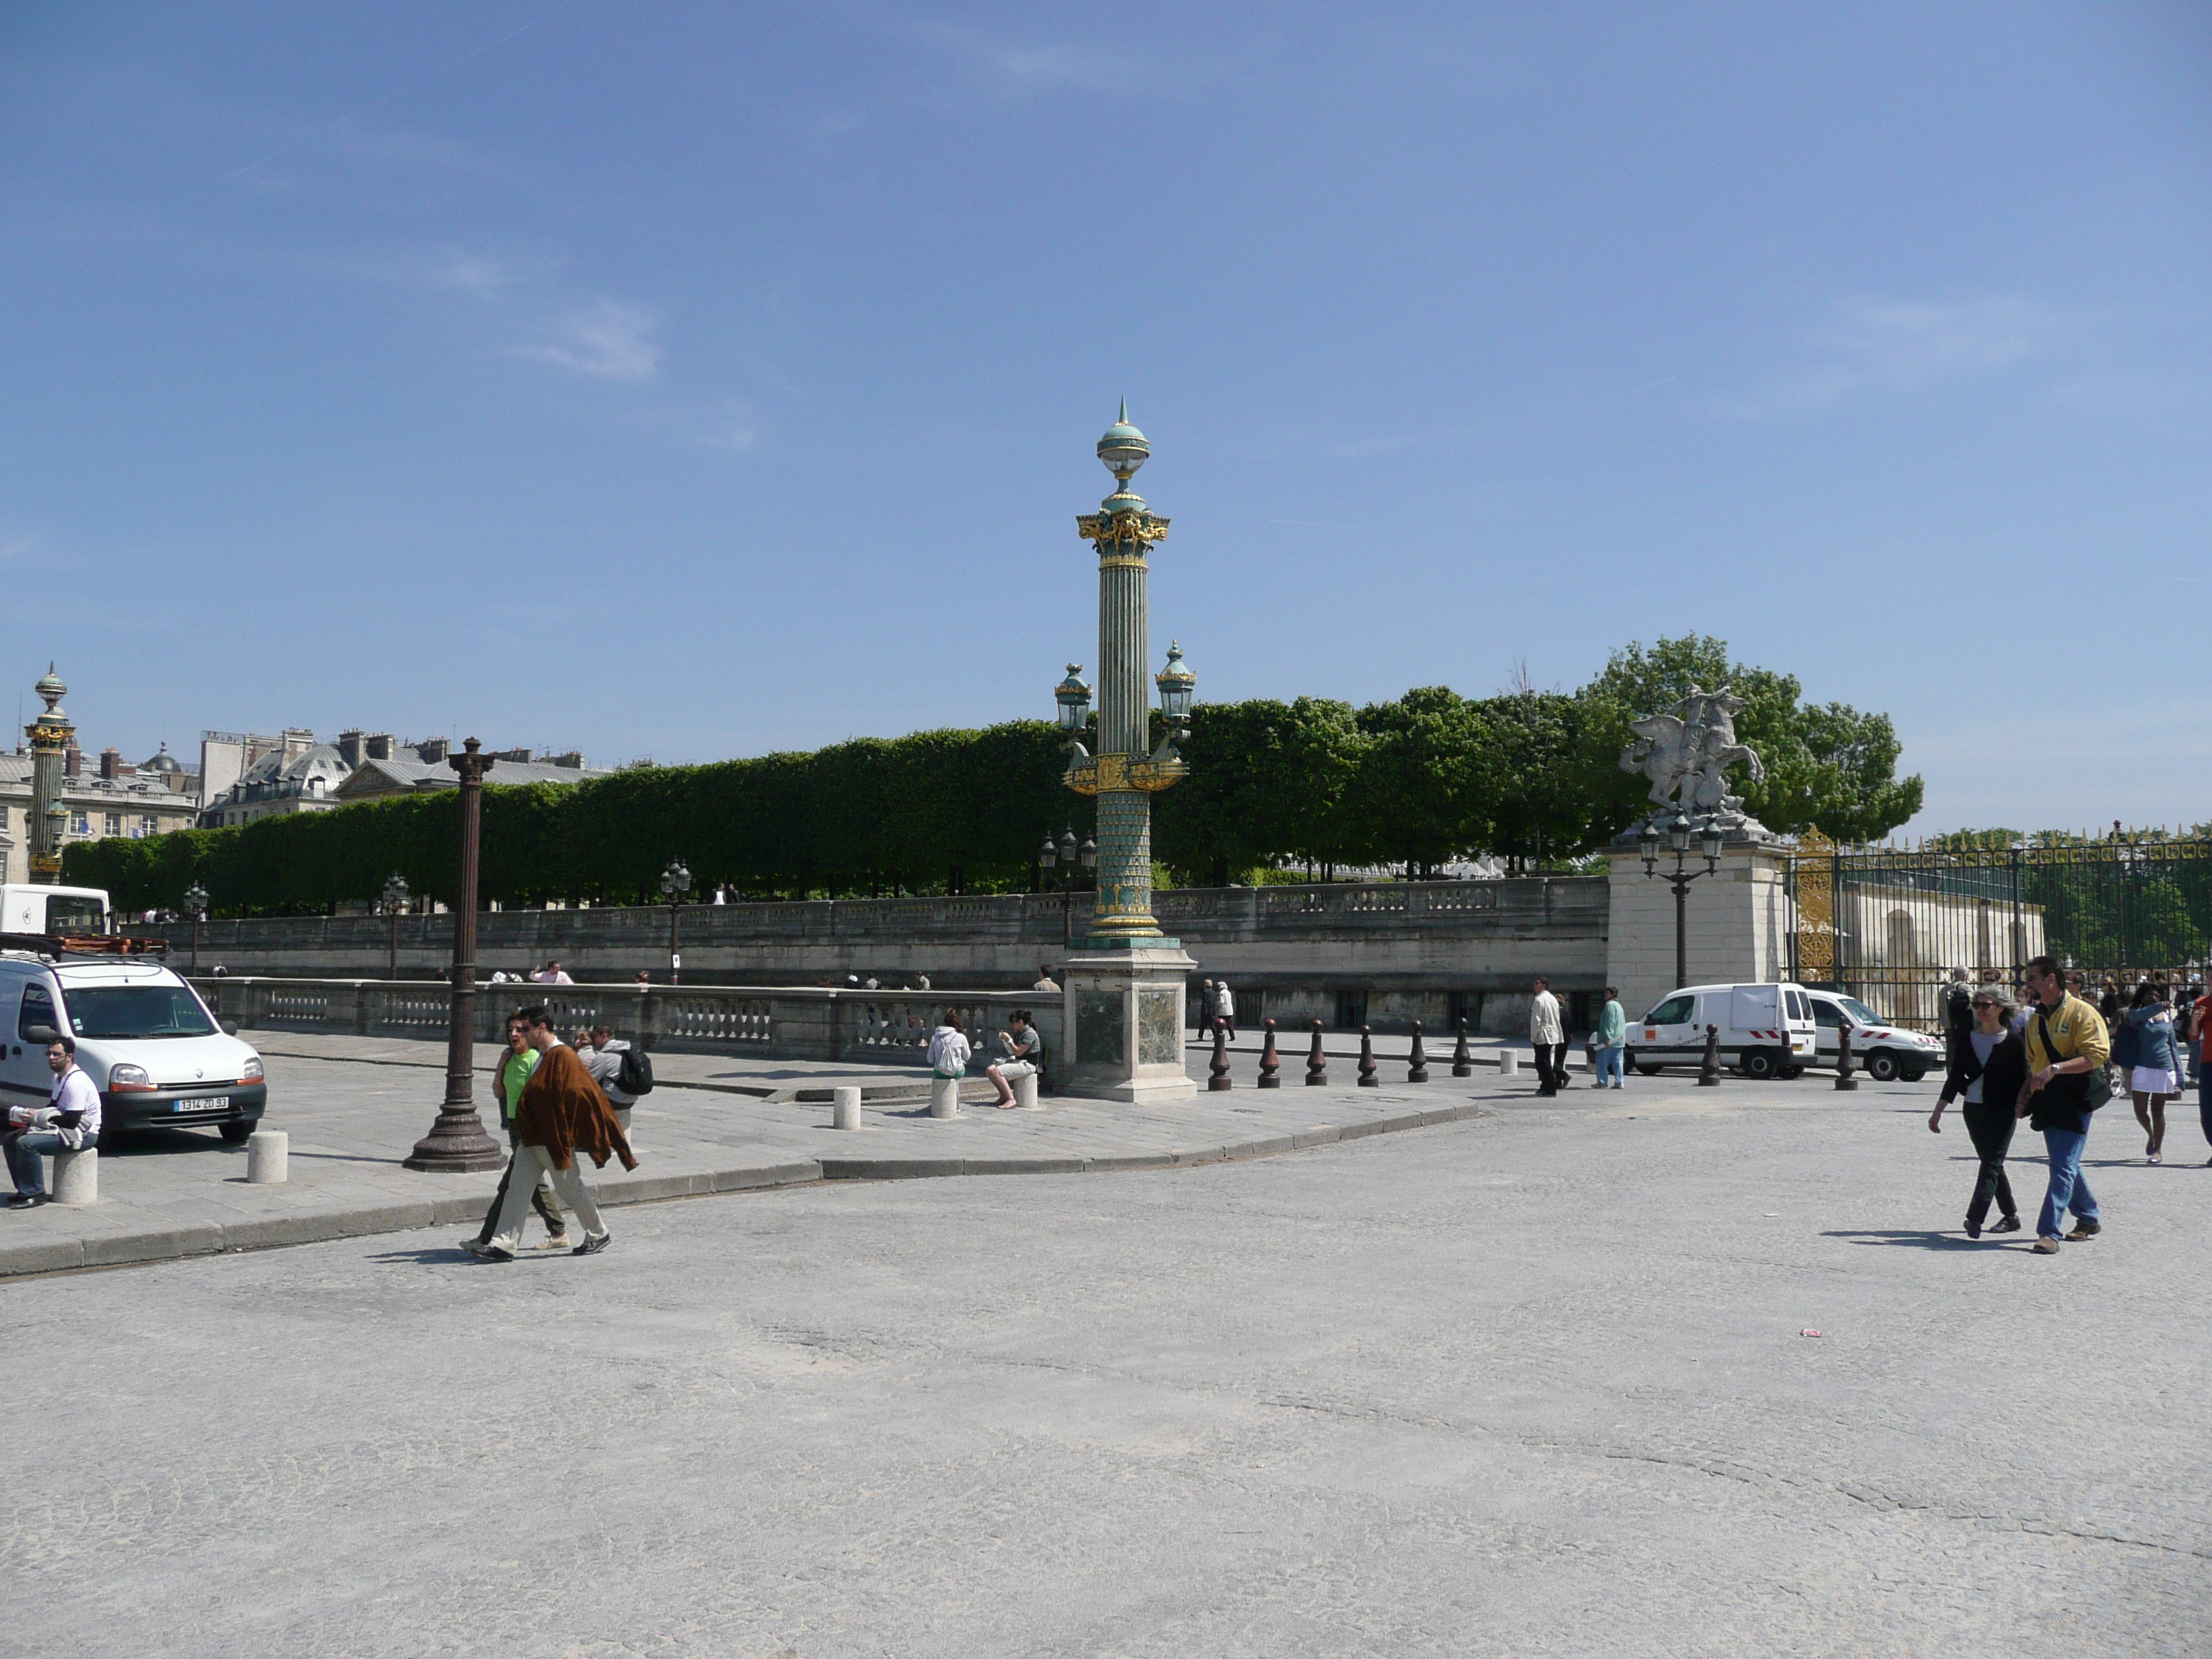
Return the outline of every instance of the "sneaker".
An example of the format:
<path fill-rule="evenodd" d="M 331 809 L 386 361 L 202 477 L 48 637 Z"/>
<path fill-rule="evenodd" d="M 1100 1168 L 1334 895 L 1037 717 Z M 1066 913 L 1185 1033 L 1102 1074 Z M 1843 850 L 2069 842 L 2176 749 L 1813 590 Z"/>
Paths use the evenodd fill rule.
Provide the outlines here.
<path fill-rule="evenodd" d="M 515 1254 L 495 1246 L 487 1245 L 471 1245 L 471 1254 L 488 1262 L 508 1263 L 516 1260 Z"/>
<path fill-rule="evenodd" d="M 1978 1239 L 1981 1237 L 1983 1230 L 1981 1224 L 1970 1217 L 1964 1222 L 1964 1231 L 1969 1239 Z"/>
<path fill-rule="evenodd" d="M 568 1235 L 563 1234 L 549 1237 L 542 1248 L 549 1251 L 566 1250 L 571 1249 L 571 1241 Z"/>
<path fill-rule="evenodd" d="M 2153 1166 L 2162 1165 L 2162 1153 L 2154 1152 L 2148 1155 L 2148 1163 Z"/>
<path fill-rule="evenodd" d="M 2074 1229 L 2065 1236 L 2069 1241 L 2082 1242 L 2096 1237 L 2101 1231 L 2101 1223 L 2078 1221 Z"/>
<path fill-rule="evenodd" d="M 2057 1254 L 2060 1249 L 2059 1241 L 2051 1238 L 2039 1237 L 2033 1248 L 2033 1253 L 2048 1255 Z"/>
<path fill-rule="evenodd" d="M 488 1241 L 478 1236 L 461 1240 L 461 1249 L 473 1255 L 482 1256 L 489 1247 Z"/>
<path fill-rule="evenodd" d="M 1996 1233 L 2009 1233 L 2020 1231 L 2022 1224 L 2021 1218 L 2017 1214 L 2005 1216 L 1989 1225 L 1988 1231 Z"/>
<path fill-rule="evenodd" d="M 593 1255 L 605 1251 L 611 1243 L 611 1234 L 603 1234 L 594 1237 L 587 1236 L 582 1244 L 574 1247 L 572 1254 L 578 1256 Z"/>

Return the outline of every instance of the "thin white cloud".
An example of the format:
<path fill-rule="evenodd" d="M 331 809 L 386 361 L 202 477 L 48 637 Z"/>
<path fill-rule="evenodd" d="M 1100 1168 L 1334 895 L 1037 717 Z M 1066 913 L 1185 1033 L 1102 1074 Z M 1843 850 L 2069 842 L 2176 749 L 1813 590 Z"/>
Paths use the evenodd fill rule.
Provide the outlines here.
<path fill-rule="evenodd" d="M 1987 378 L 2045 358 L 2075 320 L 2069 313 L 2019 295 L 1979 295 L 1917 299 L 1851 296 L 1839 302 L 1832 318 L 1810 337 L 1811 362 L 1765 392 L 1723 404 L 1723 412 L 1759 417 L 1808 411 L 1863 398 L 1908 398 L 1971 380 Z"/>
<path fill-rule="evenodd" d="M 641 308 L 604 299 L 572 311 L 554 323 L 551 339 L 508 346 L 509 356 L 541 362 L 586 376 L 626 382 L 641 382 L 654 376 L 664 350 L 652 337 L 658 319 Z"/>

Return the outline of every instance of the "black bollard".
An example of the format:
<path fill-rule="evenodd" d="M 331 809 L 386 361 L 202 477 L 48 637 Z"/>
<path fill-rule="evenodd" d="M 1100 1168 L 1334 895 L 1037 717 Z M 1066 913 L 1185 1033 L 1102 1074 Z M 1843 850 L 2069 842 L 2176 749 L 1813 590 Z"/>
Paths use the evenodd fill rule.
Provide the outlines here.
<path fill-rule="evenodd" d="M 1839 1091 L 1856 1091 L 1860 1085 L 1854 1073 L 1851 1040 L 1852 1025 L 1848 1019 L 1839 1024 L 1838 1070 L 1834 1087 Z"/>
<path fill-rule="evenodd" d="M 1275 1019 L 1268 1018 L 1264 1023 L 1264 1042 L 1262 1055 L 1260 1063 L 1257 1086 L 1261 1089 L 1275 1089 L 1280 1086 L 1279 1073 L 1280 1064 L 1277 1050 L 1277 1030 Z"/>
<path fill-rule="evenodd" d="M 1468 1023 L 1462 1016 L 1456 1022 L 1456 1042 L 1452 1058 L 1451 1075 L 1456 1078 L 1469 1077 L 1472 1073 L 1472 1060 L 1468 1039 Z"/>
<path fill-rule="evenodd" d="M 1698 1081 L 1698 1086 L 1718 1086 L 1720 1082 L 1719 1049 L 1717 1024 L 1709 1024 L 1704 1056 Z"/>
<path fill-rule="evenodd" d="M 1417 1020 L 1412 1023 L 1412 1037 L 1407 1078 L 1407 1083 L 1425 1083 L 1429 1077 L 1426 1058 L 1420 1023 Z"/>
<path fill-rule="evenodd" d="M 1323 1048 L 1323 1022 L 1316 1018 L 1310 1022 L 1311 1045 L 1307 1065 L 1305 1081 L 1308 1086 L 1325 1086 L 1327 1082 L 1326 1060 Z"/>
<path fill-rule="evenodd" d="M 1226 1091 L 1232 1086 L 1229 1074 L 1230 1067 L 1227 1054 L 1227 1021 L 1218 1017 L 1214 1023 L 1214 1051 L 1209 1068 L 1210 1077 L 1208 1086 L 1210 1091 Z"/>
<path fill-rule="evenodd" d="M 1361 1045 L 1357 1079 L 1358 1086 L 1367 1087 L 1379 1086 L 1372 1047 L 1370 1027 L 1363 1025 L 1361 1029 Z"/>

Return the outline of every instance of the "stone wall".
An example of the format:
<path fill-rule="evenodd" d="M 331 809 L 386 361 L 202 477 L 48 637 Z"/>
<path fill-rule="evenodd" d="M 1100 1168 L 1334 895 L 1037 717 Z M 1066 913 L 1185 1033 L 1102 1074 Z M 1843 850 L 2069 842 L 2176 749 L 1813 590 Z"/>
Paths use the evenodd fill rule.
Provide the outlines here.
<path fill-rule="evenodd" d="M 1789 895 L 1789 852 L 1773 846 L 1738 844 L 1724 848 L 1717 874 L 1700 874 L 1689 888 L 1686 907 L 1686 984 L 1768 981 L 1789 976 L 1795 914 Z M 1630 848 L 1610 854 L 1610 935 L 1607 972 L 1632 1022 L 1675 988 L 1675 901 L 1667 874 L 1673 867 L 1672 854 L 1662 854 L 1656 876 L 1646 878 L 1639 853 Z M 1702 872 L 1704 860 L 1692 855 L 1688 867 Z"/>
<path fill-rule="evenodd" d="M 1607 969 L 1608 897 L 1604 878 L 1571 877 L 1464 882 L 1343 884 L 1164 891 L 1154 905 L 1164 927 L 1198 963 L 1199 976 L 1228 977 L 1238 994 L 1242 1019 L 1360 1024 L 1339 1016 L 1361 1012 L 1379 1030 L 1400 1029 L 1414 1018 L 1439 1029 L 1463 1012 L 1476 1029 L 1503 1032 L 1524 1025 L 1529 980 L 1543 973 L 1565 994 L 1601 988 Z M 927 973 L 939 989 L 1019 989 L 1033 982 L 1040 963 L 1057 963 L 1086 915 L 1090 896 L 1048 894 L 686 906 L 680 917 L 684 981 L 689 985 L 812 986 L 872 975 L 894 988 Z M 556 957 L 578 981 L 623 984 L 642 969 L 666 979 L 670 913 L 654 907 L 484 912 L 479 918 L 479 970 L 517 972 Z M 207 921 L 201 929 L 198 963 L 204 971 L 221 963 L 229 975 L 360 980 L 385 977 L 393 924 L 377 916 Z M 453 919 L 441 915 L 398 919 L 398 960 L 402 979 L 436 980 L 450 962 Z M 189 925 L 159 929 L 188 949 Z"/>

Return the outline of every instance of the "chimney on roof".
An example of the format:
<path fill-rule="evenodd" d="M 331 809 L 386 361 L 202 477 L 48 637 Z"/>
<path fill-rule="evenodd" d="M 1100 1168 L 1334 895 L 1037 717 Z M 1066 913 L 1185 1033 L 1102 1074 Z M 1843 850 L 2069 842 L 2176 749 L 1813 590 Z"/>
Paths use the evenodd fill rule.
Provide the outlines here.
<path fill-rule="evenodd" d="M 341 732 L 337 740 L 336 747 L 349 771 L 359 769 L 366 757 L 365 745 L 365 733 L 357 728 Z"/>
<path fill-rule="evenodd" d="M 112 746 L 103 750 L 100 757 L 100 776 L 111 781 L 131 777 L 136 775 L 137 768 L 123 762 L 118 750 Z"/>
<path fill-rule="evenodd" d="M 520 747 L 502 750 L 492 751 L 493 758 L 497 761 L 528 763 L 533 760 L 533 750 L 528 747 Z"/>
<path fill-rule="evenodd" d="M 549 757 L 549 763 L 559 767 L 573 769 L 583 769 L 586 764 L 584 756 L 579 751 L 571 750 L 560 755 Z"/>
<path fill-rule="evenodd" d="M 393 758 L 393 739 L 389 733 L 370 734 L 365 740 L 366 757 L 370 760 L 389 761 Z"/>
<path fill-rule="evenodd" d="M 67 746 L 64 751 L 64 772 L 67 776 L 74 778 L 82 775 L 84 757 L 81 749 L 73 743 Z"/>
<path fill-rule="evenodd" d="M 420 761 L 426 763 L 441 763 L 447 758 L 450 749 L 450 740 L 443 737 L 426 739 L 416 745 Z"/>
<path fill-rule="evenodd" d="M 286 763 L 302 756 L 314 745 L 314 733 L 311 729 L 299 728 L 284 728 L 282 736 L 282 743 Z"/>

